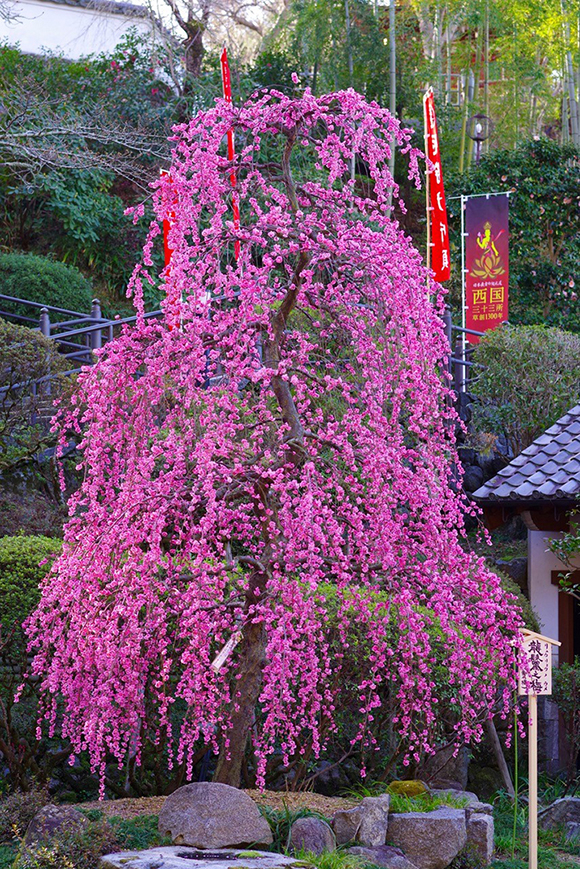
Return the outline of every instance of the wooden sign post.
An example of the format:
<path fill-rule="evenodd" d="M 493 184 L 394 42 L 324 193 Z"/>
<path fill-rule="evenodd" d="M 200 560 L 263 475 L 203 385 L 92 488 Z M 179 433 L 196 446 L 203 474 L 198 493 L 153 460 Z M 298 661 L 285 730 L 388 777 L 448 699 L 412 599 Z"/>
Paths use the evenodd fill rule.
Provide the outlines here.
<path fill-rule="evenodd" d="M 518 694 L 528 696 L 529 712 L 528 732 L 529 738 L 528 755 L 529 799 L 529 869 L 537 869 L 537 858 L 538 776 L 537 747 L 538 720 L 537 709 L 537 696 L 542 695 L 550 695 L 552 691 L 552 647 L 559 647 L 562 643 L 523 628 L 521 632 L 523 660 L 519 668 Z"/>

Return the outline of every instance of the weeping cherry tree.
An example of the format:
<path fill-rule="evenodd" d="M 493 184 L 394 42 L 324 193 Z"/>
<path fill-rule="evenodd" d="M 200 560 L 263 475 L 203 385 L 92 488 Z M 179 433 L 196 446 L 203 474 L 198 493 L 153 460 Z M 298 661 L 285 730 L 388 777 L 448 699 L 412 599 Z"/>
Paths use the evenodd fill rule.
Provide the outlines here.
<path fill-rule="evenodd" d="M 408 157 L 410 175 L 418 181 L 418 153 L 391 114 L 351 90 L 316 98 L 307 90 L 301 99 L 262 91 L 237 110 L 221 102 L 175 130 L 172 168 L 154 189 L 156 217 L 130 287 L 139 321 L 101 351 L 97 364 L 82 371 L 73 405 L 59 414 L 61 444 L 77 433 L 83 484 L 70 501 L 63 551 L 44 583 L 40 605 L 27 627 L 43 695 L 41 719 L 73 742 L 75 752 L 89 751 L 92 768 L 104 776 L 106 758 L 139 757 L 145 737 L 165 746 L 170 761 L 188 764 L 188 778 L 200 742 L 219 754 L 214 780 L 238 786 L 246 746 L 251 745 L 260 784 L 271 753 L 281 751 L 286 761 L 306 745 L 317 757 L 335 717 L 340 671 L 353 622 L 366 636 L 373 653 L 359 686 L 360 720 L 356 740 L 373 743 L 369 725 L 385 684 L 394 692 L 395 725 L 412 759 L 431 749 L 441 699 L 453 707 L 457 744 L 480 738 L 486 716 L 510 703 L 518 613 L 482 560 L 461 545 L 464 511 L 456 480 L 455 419 L 443 366 L 447 349 L 441 323 L 441 290 L 430 281 L 420 255 L 391 216 L 390 195 L 399 196 L 387 166 L 393 141 Z M 143 283 L 157 281 L 151 255 L 165 219 L 170 221 L 171 262 L 161 275 L 166 297 L 163 319 L 144 317 Z M 339 611 L 331 623 L 323 589 L 333 587 Z M 224 144 L 229 129 L 234 128 L 238 155 L 230 164 Z M 329 656 L 330 632 L 340 637 L 344 654 Z M 241 219 L 232 221 L 232 170 Z M 444 650 L 445 685 L 434 672 Z"/>

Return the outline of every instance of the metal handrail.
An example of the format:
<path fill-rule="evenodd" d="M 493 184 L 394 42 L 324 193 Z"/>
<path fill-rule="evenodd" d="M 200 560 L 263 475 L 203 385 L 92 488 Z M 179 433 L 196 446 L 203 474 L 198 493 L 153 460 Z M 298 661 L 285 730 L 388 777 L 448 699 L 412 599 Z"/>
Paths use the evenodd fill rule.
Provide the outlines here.
<path fill-rule="evenodd" d="M 458 326 L 452 324 L 452 330 L 463 334 L 469 334 L 474 335 L 479 337 L 483 337 L 486 333 L 475 330 Z"/>
<path fill-rule="evenodd" d="M 11 301 L 22 304 L 41 309 L 45 309 L 49 311 L 65 314 L 70 314 L 77 317 L 82 316 L 82 312 L 74 311 L 67 309 L 51 306 L 46 304 L 20 298 L 8 296 L 0 293 L 0 300 Z"/>
<path fill-rule="evenodd" d="M 90 322 L 94 324 L 101 324 L 102 326 L 106 325 L 111 321 L 106 318 L 94 318 L 89 315 L 73 319 L 50 324 L 51 331 L 62 326 L 66 326 L 75 324 L 80 323 Z"/>
<path fill-rule="evenodd" d="M 0 316 L 11 317 L 18 321 L 22 321 L 35 324 L 36 328 L 38 328 L 38 318 L 29 317 L 22 315 L 14 314 L 8 311 L 0 310 Z"/>
<path fill-rule="evenodd" d="M 79 329 L 73 330 L 56 335 L 53 340 L 61 341 L 66 338 L 92 333 L 103 329 L 107 326 L 115 326 L 127 324 L 135 322 L 139 319 L 141 315 L 136 315 L 131 317 L 115 320 L 104 321 L 104 325 L 99 323 Z M 157 310 L 153 312 L 148 312 L 143 315 L 144 319 L 148 319 L 162 315 L 162 310 Z"/>
<path fill-rule="evenodd" d="M 48 374 L 40 378 L 37 378 L 31 381 L 8 385 L 9 386 L 0 387 L 0 394 L 5 394 L 13 390 L 22 389 L 26 387 L 34 386 L 61 377 L 69 376 L 81 372 L 83 367 L 64 371 L 60 371 Z"/>

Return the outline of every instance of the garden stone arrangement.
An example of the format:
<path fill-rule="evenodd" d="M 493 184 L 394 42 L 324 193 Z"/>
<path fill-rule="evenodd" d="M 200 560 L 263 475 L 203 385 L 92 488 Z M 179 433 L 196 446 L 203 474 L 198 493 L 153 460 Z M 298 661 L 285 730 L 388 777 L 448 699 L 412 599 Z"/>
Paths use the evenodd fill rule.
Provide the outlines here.
<path fill-rule="evenodd" d="M 111 854 L 103 858 L 103 869 L 128 867 L 138 869 L 227 869 L 267 869 L 296 865 L 300 853 L 307 852 L 319 855 L 350 844 L 349 852 L 364 862 L 389 869 L 444 869 L 461 853 L 468 853 L 481 864 L 488 864 L 492 858 L 494 842 L 492 807 L 479 801 L 475 794 L 463 791 L 452 792 L 455 802 L 464 803 L 462 809 L 443 806 L 429 812 L 391 812 L 389 794 L 365 798 L 353 809 L 336 811 L 329 823 L 315 816 L 296 819 L 290 828 L 289 844 L 296 857 L 257 850 L 273 843 L 270 828 L 255 804 L 245 793 L 227 785 L 215 783 L 195 783 L 180 788 L 167 798 L 159 816 L 159 833 L 171 836 L 173 846 Z"/>

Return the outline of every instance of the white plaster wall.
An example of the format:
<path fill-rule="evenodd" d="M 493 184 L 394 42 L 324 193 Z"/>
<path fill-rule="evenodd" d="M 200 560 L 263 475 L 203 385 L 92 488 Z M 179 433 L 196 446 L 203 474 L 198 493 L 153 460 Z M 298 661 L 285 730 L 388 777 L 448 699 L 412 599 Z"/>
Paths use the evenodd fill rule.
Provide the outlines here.
<path fill-rule="evenodd" d="M 49 52 L 61 53 L 68 59 L 75 60 L 88 55 L 112 51 L 126 32 L 134 26 L 140 35 L 154 35 L 154 25 L 151 19 L 114 14 L 100 9 L 93 9 L 61 3 L 52 3 L 45 0 L 15 0 L 10 6 L 11 17 L 7 22 L 0 18 L 0 41 L 6 41 L 12 45 L 18 44 L 22 51 L 33 54 L 41 54 Z"/>
<path fill-rule="evenodd" d="M 531 603 L 540 623 L 542 633 L 554 639 L 558 639 L 558 587 L 551 583 L 551 571 L 563 571 L 567 569 L 549 548 L 549 540 L 563 536 L 561 533 L 528 530 L 528 582 Z M 580 567 L 580 559 L 576 566 Z"/>

